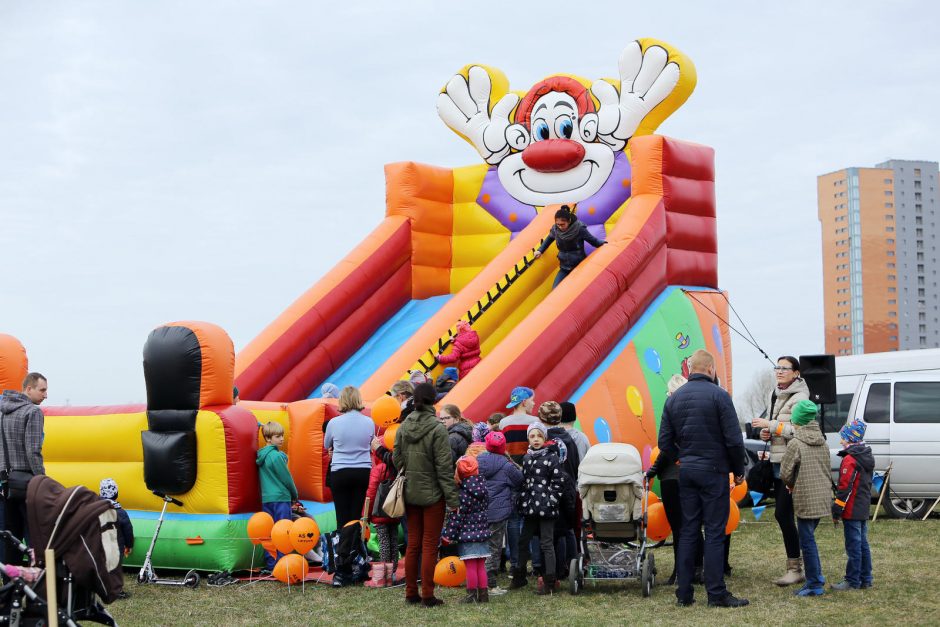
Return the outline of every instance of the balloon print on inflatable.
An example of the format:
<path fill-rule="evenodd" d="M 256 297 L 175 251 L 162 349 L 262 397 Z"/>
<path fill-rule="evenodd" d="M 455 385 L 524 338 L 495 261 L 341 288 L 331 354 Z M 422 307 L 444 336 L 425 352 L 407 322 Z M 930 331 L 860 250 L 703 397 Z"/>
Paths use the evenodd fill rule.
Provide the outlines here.
<path fill-rule="evenodd" d="M 725 530 L 725 535 L 731 534 L 738 526 L 740 521 L 740 511 L 733 498 L 730 502 L 729 516 Z"/>
<path fill-rule="evenodd" d="M 379 398 L 372 404 L 371 411 L 371 416 L 374 423 L 381 428 L 386 428 L 393 424 L 400 418 L 401 412 L 401 408 L 398 402 L 395 398 L 386 395 Z"/>
<path fill-rule="evenodd" d="M 457 587 L 464 584 L 466 577 L 466 572 L 464 563 L 456 557 L 450 556 L 439 561 L 434 570 L 434 583 L 441 586 L 448 587 Z"/>
<path fill-rule="evenodd" d="M 294 522 L 288 519 L 286 519 L 275 522 L 271 530 L 271 541 L 280 553 L 291 553 L 294 549 L 291 537 L 291 530 Z"/>
<path fill-rule="evenodd" d="M 290 585 L 297 584 L 304 580 L 309 571 L 309 567 L 305 558 L 295 553 L 290 553 L 282 557 L 276 564 L 272 572 L 272 576 L 279 581 Z"/>
<path fill-rule="evenodd" d="M 594 423 L 594 433 L 597 443 L 611 442 L 611 433 L 609 425 L 603 417 L 598 417 Z"/>
<path fill-rule="evenodd" d="M 261 544 L 263 540 L 270 539 L 272 528 L 274 524 L 272 516 L 266 512 L 256 512 L 249 520 L 247 524 L 247 535 L 253 544 Z"/>
<path fill-rule="evenodd" d="M 383 443 L 386 449 L 390 450 L 390 451 L 394 449 L 394 444 L 396 435 L 400 425 L 398 424 L 391 424 L 386 430 L 383 436 Z"/>
<path fill-rule="evenodd" d="M 665 540 L 671 534 L 671 529 L 662 503 L 656 503 L 650 505 L 647 517 L 647 534 L 649 538 L 657 542 Z"/>
<path fill-rule="evenodd" d="M 642 397 L 638 389 L 635 386 L 631 385 L 627 389 L 626 396 L 629 408 L 638 418 L 642 418 L 644 407 Z"/>
<path fill-rule="evenodd" d="M 302 555 L 315 548 L 319 540 L 320 534 L 319 527 L 314 519 L 306 517 L 301 517 L 294 521 L 289 532 L 292 548 Z"/>

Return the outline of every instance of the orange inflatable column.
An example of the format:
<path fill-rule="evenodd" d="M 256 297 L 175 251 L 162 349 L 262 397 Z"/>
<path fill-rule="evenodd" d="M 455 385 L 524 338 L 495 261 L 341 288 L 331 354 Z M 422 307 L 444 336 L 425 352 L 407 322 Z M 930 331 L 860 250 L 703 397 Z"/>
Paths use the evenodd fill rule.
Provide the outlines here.
<path fill-rule="evenodd" d="M 21 390 L 23 382 L 28 372 L 28 361 L 25 348 L 19 340 L 13 336 L 6 334 L 0 334 L 0 393 L 5 390 Z"/>

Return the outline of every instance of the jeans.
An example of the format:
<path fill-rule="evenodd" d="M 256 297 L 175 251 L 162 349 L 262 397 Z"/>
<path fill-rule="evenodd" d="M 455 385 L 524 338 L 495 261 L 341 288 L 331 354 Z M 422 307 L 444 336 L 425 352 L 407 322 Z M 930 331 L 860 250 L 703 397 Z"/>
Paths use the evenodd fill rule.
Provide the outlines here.
<path fill-rule="evenodd" d="M 523 517 L 514 510 L 508 519 L 506 528 L 507 540 L 507 546 L 509 553 L 511 567 L 514 569 L 518 567 L 519 541 L 521 533 Z"/>
<path fill-rule="evenodd" d="M 867 537 L 867 520 L 843 520 L 844 541 L 847 558 L 845 579 L 854 589 L 864 585 L 869 586 L 873 583 L 871 555 Z"/>
<path fill-rule="evenodd" d="M 787 558 L 791 559 L 800 558 L 800 540 L 794 520 L 794 512 L 792 495 L 778 477 L 775 481 L 775 518 L 780 528 L 783 538 Z M 775 467 L 780 465 L 775 463 Z"/>
<path fill-rule="evenodd" d="M 291 506 L 290 502 L 273 502 L 262 504 L 262 511 L 266 512 L 271 515 L 274 522 L 281 520 L 288 520 L 292 519 Z M 276 551 L 276 556 L 266 551 L 264 555 L 267 569 L 273 571 L 275 565 L 278 560 L 286 554 Z"/>
<path fill-rule="evenodd" d="M 728 594 L 724 581 L 724 558 L 725 530 L 730 508 L 730 490 L 727 474 L 689 468 L 681 468 L 679 484 L 682 515 L 682 526 L 679 541 L 676 597 L 682 601 L 690 601 L 694 598 L 692 584 L 695 568 L 695 562 L 704 525 L 704 571 L 705 585 L 709 600 L 718 601 Z"/>
<path fill-rule="evenodd" d="M 818 551 L 814 534 L 820 519 L 807 519 L 797 518 L 797 525 L 804 566 L 806 580 L 804 588 L 813 589 L 822 589 L 825 583 Z"/>
<path fill-rule="evenodd" d="M 418 596 L 417 582 L 420 568 L 421 588 L 421 597 L 428 600 L 434 596 L 434 573 L 445 513 L 445 504 L 443 498 L 436 503 L 425 507 L 406 504 L 406 511 L 410 540 L 407 546 L 405 562 L 406 586 L 405 590 L 406 598 Z"/>
<path fill-rule="evenodd" d="M 554 583 L 556 568 L 554 546 L 554 519 L 543 519 L 532 517 L 525 517 L 519 543 L 519 554 L 518 571 L 524 573 L 531 554 L 529 544 L 538 530 L 539 534 L 539 542 L 542 554 L 543 578 L 548 583 Z"/>
<path fill-rule="evenodd" d="M 572 270 L 560 269 L 557 273 L 553 283 L 552 289 L 554 289 L 569 275 Z"/>

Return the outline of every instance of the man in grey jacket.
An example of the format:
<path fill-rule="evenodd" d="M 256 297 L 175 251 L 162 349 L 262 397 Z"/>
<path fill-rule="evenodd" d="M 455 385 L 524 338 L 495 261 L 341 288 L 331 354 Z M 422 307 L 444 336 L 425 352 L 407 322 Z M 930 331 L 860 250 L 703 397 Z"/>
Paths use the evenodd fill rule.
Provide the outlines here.
<path fill-rule="evenodd" d="M 23 391 L 6 390 L 0 398 L 0 420 L 2 420 L 2 435 L 6 446 L 0 445 L 0 469 L 27 471 L 35 475 L 45 474 L 42 452 L 44 421 L 44 415 L 39 406 L 47 397 L 47 380 L 43 375 L 33 372 L 28 374 L 23 383 Z M 20 539 L 26 539 L 26 501 L 4 500 L 4 528 Z M 9 553 L 12 560 L 17 553 Z M 0 549 L 5 548 L 5 544 L 0 542 Z"/>

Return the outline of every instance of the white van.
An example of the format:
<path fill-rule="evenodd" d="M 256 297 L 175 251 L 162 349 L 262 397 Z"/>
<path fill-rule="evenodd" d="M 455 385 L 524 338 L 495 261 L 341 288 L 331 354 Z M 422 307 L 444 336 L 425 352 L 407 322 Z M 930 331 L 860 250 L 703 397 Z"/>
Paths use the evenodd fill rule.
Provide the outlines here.
<path fill-rule="evenodd" d="M 852 417 L 861 417 L 868 425 L 865 440 L 871 447 L 875 457 L 876 470 L 883 471 L 893 462 L 888 491 L 884 500 L 885 509 L 890 515 L 900 518 L 921 518 L 940 493 L 940 349 L 918 350 L 836 357 L 837 389 L 837 403 L 824 406 L 824 430 L 832 453 L 833 469 L 837 470 L 841 459 L 836 454 L 841 448 L 838 430 Z"/>

